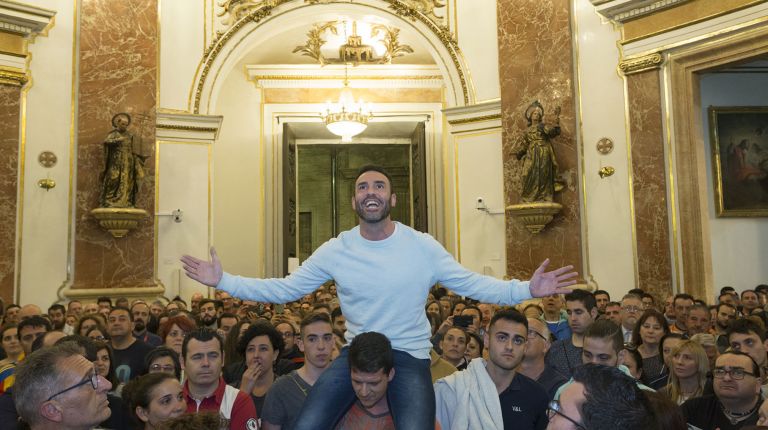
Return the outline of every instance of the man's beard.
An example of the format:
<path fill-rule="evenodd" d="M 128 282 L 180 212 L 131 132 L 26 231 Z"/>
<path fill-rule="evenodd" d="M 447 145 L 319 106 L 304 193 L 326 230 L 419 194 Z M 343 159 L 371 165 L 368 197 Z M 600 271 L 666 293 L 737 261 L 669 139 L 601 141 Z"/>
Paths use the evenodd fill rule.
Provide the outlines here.
<path fill-rule="evenodd" d="M 381 203 L 382 203 L 380 215 L 378 216 L 375 214 L 369 214 L 365 212 L 365 208 L 363 204 L 369 198 L 366 198 L 361 201 L 355 200 L 355 209 L 358 216 L 364 222 L 373 224 L 381 221 L 385 219 L 389 216 L 391 211 L 391 207 L 388 199 L 384 199 Z M 376 200 L 379 201 L 378 197 Z"/>
<path fill-rule="evenodd" d="M 146 324 L 141 320 L 136 320 L 134 323 L 134 331 L 139 333 L 144 331 L 146 328 Z"/>
<path fill-rule="evenodd" d="M 53 321 L 53 326 L 54 330 L 62 330 L 64 327 L 66 323 L 66 321 Z"/>
<path fill-rule="evenodd" d="M 211 326 L 216 320 L 216 318 L 207 314 L 204 314 L 202 317 L 202 322 L 207 326 Z"/>

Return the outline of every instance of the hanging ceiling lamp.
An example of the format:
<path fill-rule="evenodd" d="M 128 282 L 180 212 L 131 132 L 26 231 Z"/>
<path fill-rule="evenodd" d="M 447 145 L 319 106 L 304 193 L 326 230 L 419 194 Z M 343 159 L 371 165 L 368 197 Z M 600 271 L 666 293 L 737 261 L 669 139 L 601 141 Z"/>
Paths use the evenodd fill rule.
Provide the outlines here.
<path fill-rule="evenodd" d="M 368 120 L 372 116 L 370 106 L 365 104 L 362 98 L 355 102 L 352 91 L 349 87 L 348 70 L 348 65 L 345 63 L 345 72 L 344 85 L 336 104 L 326 102 L 326 111 L 323 118 L 327 128 L 330 132 L 342 138 L 342 142 L 348 143 L 355 136 L 361 133 L 367 128 Z"/>

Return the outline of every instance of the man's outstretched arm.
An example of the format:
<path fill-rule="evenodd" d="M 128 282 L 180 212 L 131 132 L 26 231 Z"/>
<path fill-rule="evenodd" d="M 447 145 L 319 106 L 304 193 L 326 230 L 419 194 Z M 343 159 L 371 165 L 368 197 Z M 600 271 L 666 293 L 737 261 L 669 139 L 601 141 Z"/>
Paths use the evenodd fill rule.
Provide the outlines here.
<path fill-rule="evenodd" d="M 535 271 L 529 282 L 529 288 L 530 292 L 533 297 L 544 297 L 556 294 L 568 294 L 572 290 L 566 287 L 576 284 L 576 280 L 577 272 L 573 271 L 573 266 L 569 265 L 547 272 L 545 271 L 551 261 L 547 258 Z"/>

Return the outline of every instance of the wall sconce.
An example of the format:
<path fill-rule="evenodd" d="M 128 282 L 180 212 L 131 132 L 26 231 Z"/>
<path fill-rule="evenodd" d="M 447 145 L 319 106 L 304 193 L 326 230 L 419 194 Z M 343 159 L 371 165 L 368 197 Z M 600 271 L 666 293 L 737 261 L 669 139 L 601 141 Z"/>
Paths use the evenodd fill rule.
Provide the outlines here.
<path fill-rule="evenodd" d="M 496 215 L 503 214 L 506 212 L 503 210 L 492 210 L 488 208 L 485 202 L 483 197 L 477 197 L 476 202 L 476 209 L 480 211 L 484 212 L 489 215 Z"/>
<path fill-rule="evenodd" d="M 598 173 L 601 178 L 603 178 L 611 176 L 615 173 L 615 169 L 613 167 L 609 166 L 605 166 L 600 169 Z"/>

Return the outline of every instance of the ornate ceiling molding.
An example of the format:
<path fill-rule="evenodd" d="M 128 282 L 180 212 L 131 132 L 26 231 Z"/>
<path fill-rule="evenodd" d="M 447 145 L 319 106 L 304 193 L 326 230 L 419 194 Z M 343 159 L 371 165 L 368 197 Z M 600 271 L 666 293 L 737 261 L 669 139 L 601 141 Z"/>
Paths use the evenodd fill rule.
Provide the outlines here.
<path fill-rule="evenodd" d="M 56 12 L 54 11 L 30 5 L 4 0 L 0 0 L 0 31 L 25 36 L 34 36 L 44 31 L 54 17 Z"/>
<path fill-rule="evenodd" d="M 597 12 L 611 20 L 621 23 L 630 20 L 681 4 L 691 0 L 590 0 L 595 7 Z"/>
<path fill-rule="evenodd" d="M 205 50 L 196 80 L 190 107 L 194 113 L 200 113 L 200 102 L 207 78 L 214 63 L 228 41 L 234 37 L 246 24 L 253 23 L 258 24 L 270 16 L 276 7 L 288 3 L 300 1 L 298 0 L 227 0 L 220 5 L 229 11 L 233 11 L 235 6 L 243 6 L 233 16 L 243 15 L 229 29 L 223 32 L 217 32 L 216 36 Z M 457 40 L 446 24 L 436 24 L 430 17 L 411 5 L 416 0 L 379 0 L 387 5 L 397 15 L 415 22 L 420 22 L 428 28 L 446 49 L 453 65 L 462 90 L 464 104 L 470 104 L 470 97 L 469 86 L 464 71 L 464 61 Z M 304 0 L 305 3 L 337 3 L 341 4 L 348 3 L 336 0 Z M 435 4 L 435 0 L 425 0 Z"/>

